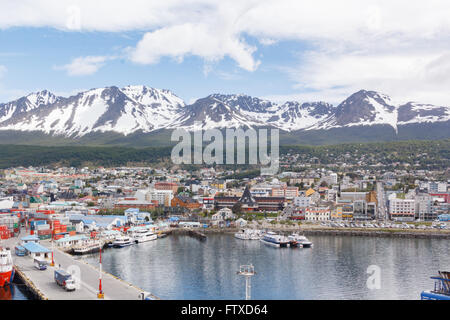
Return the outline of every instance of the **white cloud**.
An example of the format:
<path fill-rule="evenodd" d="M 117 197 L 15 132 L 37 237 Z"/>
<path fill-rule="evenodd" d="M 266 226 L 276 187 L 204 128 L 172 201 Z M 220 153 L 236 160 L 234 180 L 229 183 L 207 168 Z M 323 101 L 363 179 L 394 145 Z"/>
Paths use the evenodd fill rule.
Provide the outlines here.
<path fill-rule="evenodd" d="M 295 83 L 295 90 L 315 93 L 320 99 L 344 97 L 356 89 L 364 88 L 384 91 L 395 96 L 450 104 L 450 94 L 446 88 L 449 83 L 448 69 L 450 46 L 450 2 L 445 0 L 373 0 L 369 1 L 351 0 L 321 0 L 309 1 L 287 0 L 229 0 L 225 1 L 203 0 L 131 0 L 125 1 L 103 0 L 96 1 L 82 0 L 59 1 L 43 0 L 31 0 L 13 1 L 0 0 L 0 29 L 19 26 L 36 27 L 50 27 L 71 31 L 90 31 L 115 32 L 135 30 L 146 31 L 141 40 L 128 50 L 129 58 L 136 63 L 145 64 L 158 63 L 162 57 L 169 57 L 180 62 L 187 56 L 199 56 L 205 60 L 207 74 L 216 62 L 226 58 L 233 59 L 241 69 L 255 71 L 260 63 L 254 56 L 257 48 L 249 44 L 245 37 L 256 38 L 258 45 L 270 45 L 286 40 L 304 42 L 311 51 L 300 55 L 298 67 L 290 67 L 287 71 Z M 98 70 L 106 61 L 99 57 L 94 61 L 88 61 L 83 58 L 65 66 L 69 74 L 90 74 Z"/>
<path fill-rule="evenodd" d="M 55 70 L 65 70 L 69 76 L 81 76 L 90 75 L 95 73 L 104 65 L 106 61 L 114 59 L 114 57 L 102 56 L 87 56 L 85 57 L 79 57 L 74 59 L 68 64 L 61 66 L 55 66 Z"/>
<path fill-rule="evenodd" d="M 253 59 L 252 54 L 257 48 L 251 47 L 227 30 L 221 29 L 211 30 L 208 25 L 198 24 L 183 24 L 146 33 L 142 39 L 131 53 L 131 60 L 138 63 L 149 64 L 157 63 L 161 57 L 166 56 L 182 61 L 183 57 L 187 55 L 194 55 L 202 57 L 208 62 L 214 62 L 223 59 L 226 55 L 236 61 L 241 68 L 250 71 L 254 71 L 260 62 Z"/>
<path fill-rule="evenodd" d="M 391 95 L 398 100 L 403 102 L 411 100 L 422 102 L 448 105 L 450 101 L 450 95 L 447 89 L 450 85 L 450 53 L 446 52 L 440 53 L 421 53 L 413 52 L 386 54 L 355 53 L 347 52 L 338 54 L 320 53 L 314 52 L 303 55 L 301 65 L 291 68 L 286 68 L 282 71 L 288 73 L 295 84 L 294 89 L 308 92 L 301 95 L 311 98 L 316 95 L 315 100 L 320 99 L 335 103 L 340 102 L 350 94 L 361 89 L 375 90 Z"/>

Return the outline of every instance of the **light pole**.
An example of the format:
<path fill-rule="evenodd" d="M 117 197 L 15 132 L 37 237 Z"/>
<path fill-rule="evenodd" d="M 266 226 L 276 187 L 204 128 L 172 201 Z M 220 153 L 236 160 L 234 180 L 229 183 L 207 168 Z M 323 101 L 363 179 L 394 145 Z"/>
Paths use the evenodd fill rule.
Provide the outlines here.
<path fill-rule="evenodd" d="M 236 273 L 239 275 L 241 275 L 245 277 L 246 289 L 246 296 L 245 300 L 250 300 L 251 298 L 251 277 L 255 275 L 257 273 L 254 271 L 254 267 L 251 263 L 250 265 L 242 265 L 240 266 L 240 270 Z"/>
<path fill-rule="evenodd" d="M 100 245 L 100 257 L 99 274 L 99 291 L 97 295 L 98 298 L 100 299 L 104 299 L 104 294 L 102 290 L 102 248 Z"/>
<path fill-rule="evenodd" d="M 52 261 L 50 265 L 50 266 L 54 267 L 55 266 L 54 257 L 54 226 L 53 224 L 53 228 L 51 236 L 52 252 Z"/>

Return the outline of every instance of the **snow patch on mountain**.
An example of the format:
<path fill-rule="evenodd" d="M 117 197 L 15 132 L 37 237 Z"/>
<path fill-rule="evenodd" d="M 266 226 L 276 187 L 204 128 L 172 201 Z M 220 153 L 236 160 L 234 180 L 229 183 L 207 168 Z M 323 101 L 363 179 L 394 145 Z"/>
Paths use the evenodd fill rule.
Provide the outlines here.
<path fill-rule="evenodd" d="M 392 100 L 389 96 L 373 91 L 362 90 L 353 94 L 336 107 L 324 102 L 301 103 L 296 101 L 291 101 L 281 104 L 242 94 L 213 94 L 197 100 L 193 104 L 186 105 L 183 100 L 168 90 L 136 85 L 122 88 L 113 86 L 88 90 L 67 98 L 56 96 L 46 90 L 34 93 L 11 102 L 0 104 L 0 130 L 29 131 L 39 131 L 49 134 L 70 137 L 81 137 L 87 134 L 97 132 L 113 132 L 127 135 L 140 131 L 146 133 L 161 129 L 171 129 L 182 128 L 193 131 L 198 129 L 199 122 L 202 129 L 274 127 L 285 131 L 314 130 L 326 130 L 334 128 L 361 126 L 389 125 L 397 131 L 399 125 L 428 122 L 441 122 L 450 120 L 450 108 L 410 102 L 403 104 Z"/>

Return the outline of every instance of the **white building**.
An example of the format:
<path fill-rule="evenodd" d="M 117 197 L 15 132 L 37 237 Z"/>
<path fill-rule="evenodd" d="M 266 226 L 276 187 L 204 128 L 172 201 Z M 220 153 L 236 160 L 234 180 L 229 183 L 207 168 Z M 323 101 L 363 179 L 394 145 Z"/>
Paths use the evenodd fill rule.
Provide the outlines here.
<path fill-rule="evenodd" d="M 416 209 L 415 207 L 416 217 L 421 220 L 429 220 L 431 215 L 432 209 L 431 211 L 432 203 L 432 197 L 428 194 L 418 194 L 420 195 L 416 195 L 415 200 Z"/>
<path fill-rule="evenodd" d="M 311 198 L 306 196 L 298 196 L 293 199 L 293 202 L 296 207 L 303 207 L 301 208 L 309 207 L 311 204 Z"/>
<path fill-rule="evenodd" d="M 174 195 L 172 190 L 159 190 L 151 188 L 152 189 L 141 189 L 136 191 L 134 195 L 135 198 L 141 201 L 146 201 L 148 202 L 157 201 L 159 205 L 170 206 L 171 204 L 171 200 L 173 199 Z"/>
<path fill-rule="evenodd" d="M 305 220 L 308 221 L 325 221 L 330 220 L 331 212 L 329 207 L 310 207 L 305 209 Z"/>
<path fill-rule="evenodd" d="M 416 204 L 414 199 L 400 199 L 396 198 L 396 199 L 389 200 L 389 210 L 392 220 L 401 221 L 414 221 L 416 212 Z"/>
<path fill-rule="evenodd" d="M 211 217 L 213 222 L 216 221 L 216 222 L 223 221 L 236 218 L 235 217 L 235 214 L 233 214 L 232 210 L 228 208 L 223 208 L 221 209 Z"/>

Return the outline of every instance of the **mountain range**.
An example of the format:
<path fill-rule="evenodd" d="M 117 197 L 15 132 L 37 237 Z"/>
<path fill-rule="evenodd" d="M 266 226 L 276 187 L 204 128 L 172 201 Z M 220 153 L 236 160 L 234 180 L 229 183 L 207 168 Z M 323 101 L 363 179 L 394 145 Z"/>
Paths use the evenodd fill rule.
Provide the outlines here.
<path fill-rule="evenodd" d="M 258 127 L 269 127 L 281 129 L 282 143 L 297 144 L 314 144 L 415 139 L 441 139 L 450 137 L 450 107 L 412 102 L 398 104 L 387 95 L 373 91 L 362 90 L 353 94 L 336 106 L 325 102 L 305 102 L 289 101 L 281 104 L 242 94 L 213 94 L 188 104 L 169 90 L 156 89 L 145 86 L 127 86 L 123 88 L 113 86 L 88 90 L 69 97 L 57 96 L 46 90 L 33 93 L 13 101 L 0 104 L 0 143 L 39 144 L 95 144 L 142 145 L 170 143 L 170 130 L 177 128 L 184 128 L 191 131 L 198 129 L 195 124 L 200 122 L 203 129 L 217 128 Z"/>

